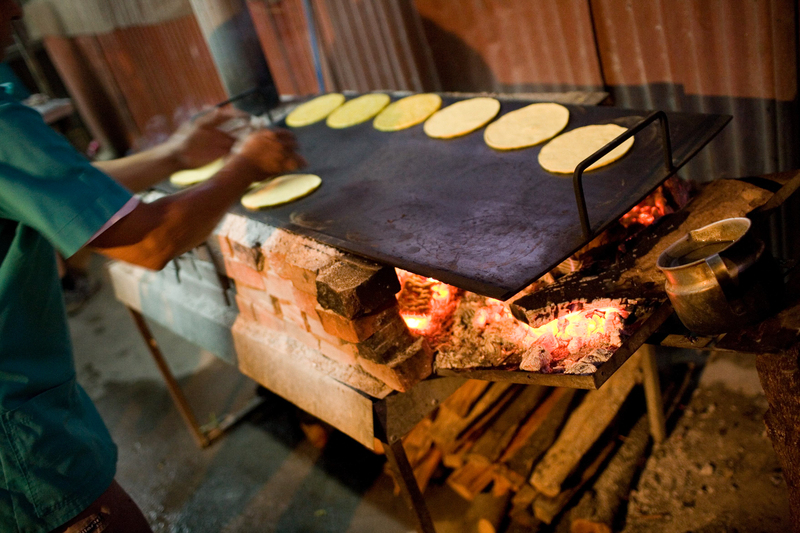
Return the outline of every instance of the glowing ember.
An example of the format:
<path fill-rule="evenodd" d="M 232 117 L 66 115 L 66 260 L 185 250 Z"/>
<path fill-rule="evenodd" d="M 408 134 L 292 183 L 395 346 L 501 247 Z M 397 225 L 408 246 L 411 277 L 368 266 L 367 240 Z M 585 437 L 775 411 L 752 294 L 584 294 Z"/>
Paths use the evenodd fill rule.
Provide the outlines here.
<path fill-rule="evenodd" d="M 664 215 L 674 212 L 673 208 L 669 204 L 664 194 L 665 186 L 660 186 L 640 203 L 633 208 L 620 219 L 620 223 L 626 228 L 638 224 L 645 226 L 649 226 Z"/>
<path fill-rule="evenodd" d="M 443 334 L 452 318 L 460 296 L 459 290 L 432 278 L 428 278 L 397 269 L 398 277 L 401 284 L 401 290 L 397 297 L 401 315 L 411 331 L 430 338 Z"/>
<path fill-rule="evenodd" d="M 549 372 L 555 364 L 563 363 L 567 370 L 581 362 L 583 370 L 587 364 L 605 361 L 611 353 L 608 349 L 621 346 L 620 331 L 628 314 L 625 310 L 612 307 L 588 309 L 567 314 L 537 328 L 531 328 L 529 350 L 523 357 L 520 368 L 524 370 Z M 595 356 L 591 361 L 582 361 L 582 357 L 591 354 Z"/>

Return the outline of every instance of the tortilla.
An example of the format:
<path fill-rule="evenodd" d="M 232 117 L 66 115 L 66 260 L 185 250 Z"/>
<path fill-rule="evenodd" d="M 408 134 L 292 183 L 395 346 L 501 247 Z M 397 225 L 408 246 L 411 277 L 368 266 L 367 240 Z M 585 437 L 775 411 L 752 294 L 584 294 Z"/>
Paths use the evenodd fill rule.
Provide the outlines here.
<path fill-rule="evenodd" d="M 326 122 L 329 127 L 336 129 L 341 129 L 357 125 L 373 118 L 391 101 L 388 95 L 380 93 L 369 93 L 361 96 L 347 102 L 329 115 Z"/>
<path fill-rule="evenodd" d="M 319 176 L 311 174 L 289 174 L 272 179 L 260 188 L 245 195 L 241 200 L 242 205 L 247 208 L 253 210 L 285 204 L 301 198 L 309 194 L 318 188 L 322 181 Z"/>
<path fill-rule="evenodd" d="M 457 102 L 437 112 L 424 123 L 424 130 L 427 135 L 434 138 L 452 138 L 468 134 L 480 128 L 492 120 L 500 110 L 500 104 L 497 99 L 485 97 L 481 97 Z"/>
<path fill-rule="evenodd" d="M 331 93 L 320 96 L 300 105 L 291 112 L 286 118 L 286 125 L 292 127 L 303 127 L 323 120 L 344 103 L 345 99 L 344 95 L 337 93 Z"/>
<path fill-rule="evenodd" d="M 175 173 L 170 176 L 170 181 L 174 186 L 183 187 L 206 181 L 219 171 L 224 165 L 224 159 L 220 158 L 204 166 L 198 168 L 180 171 Z"/>
<path fill-rule="evenodd" d="M 409 96 L 390 104 L 374 119 L 373 126 L 380 131 L 397 131 L 414 126 L 423 122 L 441 107 L 442 100 L 440 96 L 430 93 Z"/>
<path fill-rule="evenodd" d="M 540 164 L 545 170 L 556 173 L 573 173 L 578 164 L 627 130 L 627 128 L 612 124 L 586 126 L 572 130 L 553 139 L 541 149 L 538 158 Z M 598 161 L 586 169 L 593 170 L 609 164 L 621 158 L 631 149 L 634 139 L 631 137 Z"/>
<path fill-rule="evenodd" d="M 569 112 L 567 108 L 555 103 L 535 103 L 504 115 L 499 119 L 488 126 L 484 133 L 484 139 L 487 145 L 498 150 L 509 150 L 530 147 L 550 139 L 562 131 L 566 126 L 569 120 Z"/>

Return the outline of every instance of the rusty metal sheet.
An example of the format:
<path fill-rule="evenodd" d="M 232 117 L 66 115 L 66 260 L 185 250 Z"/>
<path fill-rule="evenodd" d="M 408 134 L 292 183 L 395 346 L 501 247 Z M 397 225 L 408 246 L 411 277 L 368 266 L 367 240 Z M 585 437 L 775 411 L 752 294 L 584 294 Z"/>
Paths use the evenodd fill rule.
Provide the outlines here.
<path fill-rule="evenodd" d="M 457 2 L 438 0 L 415 0 L 444 91 L 488 91 L 506 93 L 577 90 L 604 90 L 595 42 L 589 3 L 584 0 L 484 0 L 480 2 Z"/>

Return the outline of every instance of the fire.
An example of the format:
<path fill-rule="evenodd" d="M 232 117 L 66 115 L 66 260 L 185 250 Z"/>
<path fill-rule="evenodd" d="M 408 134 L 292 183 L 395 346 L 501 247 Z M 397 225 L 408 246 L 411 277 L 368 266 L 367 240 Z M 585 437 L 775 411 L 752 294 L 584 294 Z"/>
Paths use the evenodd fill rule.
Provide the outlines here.
<path fill-rule="evenodd" d="M 610 331 L 611 327 L 618 327 L 621 318 L 626 318 L 627 313 L 619 308 L 607 307 L 574 312 L 558 318 L 537 328 L 531 328 L 532 343 L 543 347 L 552 355 L 553 359 L 558 360 L 579 352 L 587 346 L 593 346 L 598 338 L 606 336 Z"/>
<path fill-rule="evenodd" d="M 401 315 L 409 329 L 415 333 L 425 336 L 434 336 L 440 334 L 452 317 L 460 295 L 459 290 L 432 278 L 428 278 L 397 269 L 397 273 L 402 287 L 397 296 Z"/>
<path fill-rule="evenodd" d="M 660 186 L 639 204 L 633 208 L 620 219 L 620 223 L 626 228 L 636 224 L 648 226 L 663 216 L 673 211 L 664 195 L 664 186 Z"/>

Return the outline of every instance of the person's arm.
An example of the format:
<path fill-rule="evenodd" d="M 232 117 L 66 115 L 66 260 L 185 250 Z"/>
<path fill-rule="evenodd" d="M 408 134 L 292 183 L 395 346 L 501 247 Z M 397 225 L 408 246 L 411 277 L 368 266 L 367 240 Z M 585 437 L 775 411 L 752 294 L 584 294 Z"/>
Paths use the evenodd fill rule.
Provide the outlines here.
<path fill-rule="evenodd" d="M 216 109 L 180 127 L 166 142 L 151 149 L 129 156 L 113 160 L 92 163 L 94 166 L 113 178 L 132 192 L 140 192 L 161 181 L 178 171 L 202 166 L 228 154 L 237 139 L 217 128 L 232 118 L 241 117 L 242 113 L 232 110 Z"/>
<path fill-rule="evenodd" d="M 295 144 L 294 138 L 287 132 L 263 130 L 253 134 L 246 140 L 238 154 L 232 155 L 222 169 L 208 181 L 150 203 L 141 203 L 131 212 L 91 241 L 89 245 L 106 256 L 157 270 L 163 268 L 168 261 L 202 243 L 216 226 L 231 204 L 238 200 L 252 182 L 262 180 L 269 176 L 297 169 L 306 162 L 294 152 Z"/>

